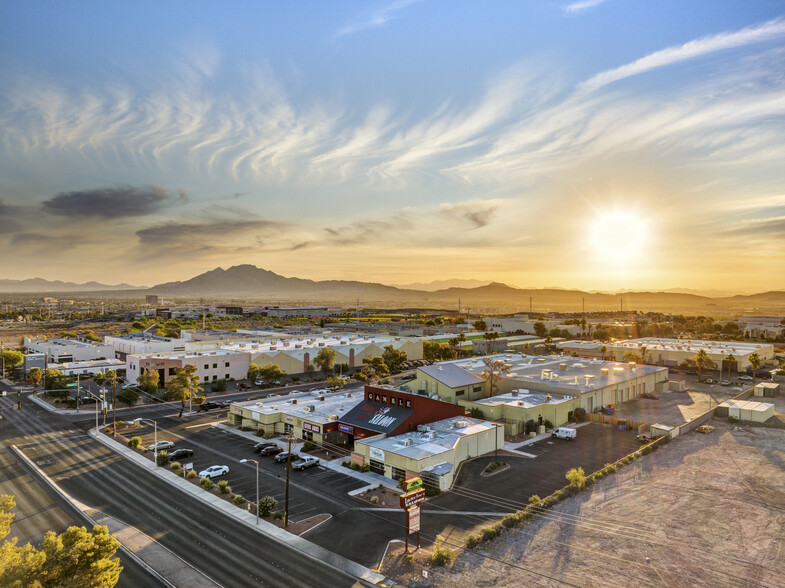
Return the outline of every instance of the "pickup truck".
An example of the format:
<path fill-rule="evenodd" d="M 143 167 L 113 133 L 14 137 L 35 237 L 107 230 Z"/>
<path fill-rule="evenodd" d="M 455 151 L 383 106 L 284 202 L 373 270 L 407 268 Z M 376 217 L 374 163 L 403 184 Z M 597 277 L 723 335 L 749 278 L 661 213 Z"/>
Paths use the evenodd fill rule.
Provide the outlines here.
<path fill-rule="evenodd" d="M 317 457 L 311 456 L 303 456 L 301 459 L 291 465 L 291 467 L 297 470 L 303 470 L 310 467 L 316 466 L 320 463 Z"/>

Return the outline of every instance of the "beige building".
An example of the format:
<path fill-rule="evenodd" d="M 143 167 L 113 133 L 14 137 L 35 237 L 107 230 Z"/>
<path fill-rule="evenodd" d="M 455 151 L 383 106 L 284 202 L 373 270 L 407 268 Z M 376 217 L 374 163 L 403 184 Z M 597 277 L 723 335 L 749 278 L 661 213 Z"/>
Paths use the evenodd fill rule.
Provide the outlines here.
<path fill-rule="evenodd" d="M 774 358 L 774 346 L 770 344 L 744 342 L 678 339 L 650 338 L 640 338 L 631 340 L 606 343 L 608 358 L 623 362 L 625 354 L 632 353 L 642 356 L 645 354 L 645 361 L 650 364 L 668 366 L 677 366 L 689 359 L 694 359 L 699 350 L 704 350 L 718 369 L 728 355 L 733 355 L 736 362 L 738 371 L 743 371 L 750 366 L 749 358 L 753 353 L 757 353 L 762 362 Z"/>
<path fill-rule="evenodd" d="M 175 375 L 176 369 L 191 365 L 197 368 L 197 374 L 201 382 L 207 383 L 222 379 L 229 380 L 233 379 L 237 380 L 246 378 L 250 361 L 250 354 L 241 352 L 234 352 L 222 350 L 148 355 L 130 355 L 126 357 L 127 369 L 127 381 L 132 384 L 136 383 L 140 375 L 147 370 L 157 370 L 159 374 L 159 384 L 163 385 L 171 380 Z"/>
<path fill-rule="evenodd" d="M 411 390 L 433 393 L 446 400 L 456 403 L 461 400 L 475 400 L 490 395 L 482 374 L 488 368 L 482 359 L 503 361 L 507 371 L 498 381 L 494 394 L 499 395 L 522 389 L 532 392 L 540 392 L 558 396 L 571 396 L 579 398 L 579 405 L 590 413 L 605 405 L 617 404 L 645 394 L 663 390 L 667 385 L 668 373 L 667 368 L 560 356 L 524 356 L 513 354 L 501 354 L 482 358 L 471 358 L 436 364 L 418 370 L 416 379 L 408 384 Z M 461 371 L 469 374 L 461 378 Z"/>
<path fill-rule="evenodd" d="M 515 435 L 525 432 L 525 426 L 527 422 L 533 421 L 539 425 L 549 421 L 553 427 L 558 427 L 568 422 L 570 414 L 581 404 L 577 396 L 558 396 L 546 393 L 523 390 L 514 390 L 509 393 L 472 401 L 459 401 L 458 403 L 469 410 L 479 410 L 483 419 L 498 422 L 504 423 L 506 435 Z"/>
<path fill-rule="evenodd" d="M 378 436 L 355 441 L 352 462 L 370 465 L 371 470 L 394 480 L 407 477 L 409 472 L 421 476 L 426 485 L 443 491 L 450 488 L 460 463 L 504 447 L 504 430 L 501 425 L 467 417 L 456 417 L 417 427 L 418 431 L 390 437 Z"/>

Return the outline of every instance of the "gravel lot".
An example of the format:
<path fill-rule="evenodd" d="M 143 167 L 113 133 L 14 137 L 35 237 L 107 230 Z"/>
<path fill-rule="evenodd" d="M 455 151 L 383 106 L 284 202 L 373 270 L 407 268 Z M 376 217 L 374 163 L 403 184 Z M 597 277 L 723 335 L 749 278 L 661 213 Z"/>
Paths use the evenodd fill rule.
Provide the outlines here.
<path fill-rule="evenodd" d="M 446 568 L 430 568 L 428 579 L 413 574 L 400 579 L 410 586 L 438 585 L 443 586 L 632 586 L 785 586 L 785 431 L 758 427 L 738 427 L 714 418 L 715 432 L 705 435 L 694 433 L 679 437 L 657 451 L 601 480 L 591 490 L 565 501 L 529 527 L 510 531 L 477 552 L 465 552 Z"/>

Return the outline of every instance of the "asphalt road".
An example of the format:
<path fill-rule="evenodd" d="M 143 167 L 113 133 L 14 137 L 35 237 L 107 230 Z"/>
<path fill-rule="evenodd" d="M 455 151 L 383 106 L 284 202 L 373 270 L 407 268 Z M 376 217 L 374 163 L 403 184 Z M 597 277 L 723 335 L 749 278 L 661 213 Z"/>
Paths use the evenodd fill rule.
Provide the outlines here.
<path fill-rule="evenodd" d="M 21 411 L 5 409 L 4 432 L 16 428 L 17 435 L 7 435 L 41 468 L 75 498 L 139 528 L 210 577 L 227 586 L 280 586 L 284 585 L 339 586 L 360 585 L 352 577 L 323 563 L 311 559 L 219 513 L 192 497 L 178 492 L 146 471 L 115 454 L 84 434 L 82 430 L 26 401 Z M 143 582 L 134 585 L 151 585 Z"/>

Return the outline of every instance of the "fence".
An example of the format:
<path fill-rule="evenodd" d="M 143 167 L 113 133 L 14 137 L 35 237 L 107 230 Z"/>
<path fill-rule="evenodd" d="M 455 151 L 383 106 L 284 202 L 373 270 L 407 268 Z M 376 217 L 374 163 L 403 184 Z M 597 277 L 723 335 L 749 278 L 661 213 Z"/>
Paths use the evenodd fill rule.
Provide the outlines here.
<path fill-rule="evenodd" d="M 709 421 L 716 410 L 716 404 L 714 407 L 689 422 L 684 424 L 679 427 L 679 434 L 684 434 Z M 742 400 L 750 397 L 752 393 L 752 389 L 749 389 L 727 400 L 729 401 L 736 400 Z"/>
<path fill-rule="evenodd" d="M 607 415 L 600 413 L 586 413 L 586 418 L 591 421 L 612 425 L 614 428 L 620 422 L 626 423 L 629 430 L 636 429 L 640 426 L 645 424 L 645 423 L 618 417 L 614 415 Z"/>

